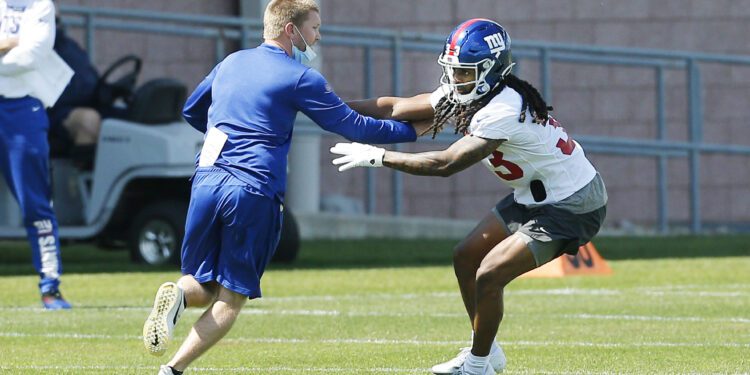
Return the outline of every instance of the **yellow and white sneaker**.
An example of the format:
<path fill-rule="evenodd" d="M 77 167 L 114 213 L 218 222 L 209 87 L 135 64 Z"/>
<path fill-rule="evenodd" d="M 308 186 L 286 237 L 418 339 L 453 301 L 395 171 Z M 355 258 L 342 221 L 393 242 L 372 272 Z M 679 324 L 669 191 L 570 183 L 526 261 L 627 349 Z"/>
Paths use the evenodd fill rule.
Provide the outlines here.
<path fill-rule="evenodd" d="M 161 285 L 156 294 L 153 308 L 146 321 L 143 328 L 143 342 L 149 353 L 156 356 L 160 356 L 164 354 L 172 337 L 174 327 L 185 308 L 186 304 L 183 291 L 174 282 L 168 282 Z"/>

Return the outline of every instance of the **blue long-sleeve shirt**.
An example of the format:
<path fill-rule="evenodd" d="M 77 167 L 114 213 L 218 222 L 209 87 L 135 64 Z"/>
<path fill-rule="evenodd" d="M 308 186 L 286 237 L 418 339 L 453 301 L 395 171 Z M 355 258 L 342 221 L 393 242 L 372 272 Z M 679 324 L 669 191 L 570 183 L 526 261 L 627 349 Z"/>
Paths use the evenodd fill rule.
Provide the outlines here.
<path fill-rule="evenodd" d="M 286 185 L 287 156 L 292 136 L 293 125 L 297 112 L 301 111 L 325 130 L 339 134 L 351 141 L 380 144 L 415 141 L 416 137 L 414 129 L 406 123 L 390 120 L 380 120 L 360 115 L 345 104 L 332 90 L 322 75 L 290 58 L 283 49 L 267 44 L 258 47 L 233 53 L 213 69 L 187 100 L 183 114 L 190 125 L 202 132 L 206 132 L 208 128 L 215 127 L 229 136 L 215 165 L 231 173 L 239 179 L 270 197 L 275 197 L 283 201 Z"/>

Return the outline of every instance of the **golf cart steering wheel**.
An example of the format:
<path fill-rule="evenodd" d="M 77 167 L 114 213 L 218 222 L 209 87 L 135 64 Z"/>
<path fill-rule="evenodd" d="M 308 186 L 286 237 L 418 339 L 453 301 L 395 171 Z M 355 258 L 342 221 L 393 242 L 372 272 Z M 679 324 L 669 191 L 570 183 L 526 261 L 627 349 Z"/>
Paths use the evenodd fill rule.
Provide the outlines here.
<path fill-rule="evenodd" d="M 111 108 L 117 99 L 123 99 L 127 106 L 131 103 L 137 79 L 140 73 L 142 64 L 142 60 L 138 57 L 134 55 L 126 55 L 116 61 L 103 73 L 98 82 L 97 91 L 98 100 L 100 108 Z M 115 80 L 112 76 L 118 77 Z"/>

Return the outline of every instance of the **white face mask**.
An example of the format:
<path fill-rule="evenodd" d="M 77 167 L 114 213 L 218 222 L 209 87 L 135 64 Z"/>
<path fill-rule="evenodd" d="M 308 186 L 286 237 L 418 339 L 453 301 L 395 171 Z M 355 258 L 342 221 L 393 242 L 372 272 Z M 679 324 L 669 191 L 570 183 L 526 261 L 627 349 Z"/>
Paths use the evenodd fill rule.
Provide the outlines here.
<path fill-rule="evenodd" d="M 304 51 L 299 50 L 296 46 L 292 45 L 293 58 L 297 61 L 303 64 L 307 64 L 316 58 L 317 54 L 312 48 L 306 41 L 302 34 L 296 26 L 297 25 L 293 25 L 294 28 L 300 36 L 306 48 Z"/>

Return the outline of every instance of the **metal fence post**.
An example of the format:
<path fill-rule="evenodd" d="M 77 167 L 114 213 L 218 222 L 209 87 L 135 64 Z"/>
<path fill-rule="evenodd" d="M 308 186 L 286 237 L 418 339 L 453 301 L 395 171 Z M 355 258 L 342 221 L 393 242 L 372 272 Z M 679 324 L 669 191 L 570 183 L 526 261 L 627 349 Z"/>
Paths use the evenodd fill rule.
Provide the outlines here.
<path fill-rule="evenodd" d="M 223 33 L 220 28 L 218 35 L 217 33 L 215 48 L 215 64 L 219 63 L 224 59 L 225 55 L 225 44 L 223 36 Z"/>
<path fill-rule="evenodd" d="M 689 59 L 688 64 L 688 70 L 689 120 L 691 149 L 689 154 L 690 174 L 690 197 L 691 219 L 691 229 L 692 233 L 696 234 L 700 233 L 702 228 L 701 211 L 700 182 L 700 162 L 701 152 L 699 147 L 702 141 L 702 122 L 703 118 L 702 107 L 700 72 L 698 64 L 694 59 Z"/>
<path fill-rule="evenodd" d="M 371 215 L 375 213 L 376 207 L 376 180 L 375 176 L 376 170 L 372 168 L 365 168 L 366 178 L 366 213 Z M 364 72 L 364 98 L 371 98 L 373 93 L 372 86 L 373 75 L 372 68 L 372 48 L 368 46 L 363 48 Z"/>
<path fill-rule="evenodd" d="M 392 67 L 393 71 L 393 83 L 393 93 L 396 97 L 401 95 L 401 54 L 402 44 L 401 35 L 399 34 L 394 36 L 393 45 Z M 403 176 L 398 171 L 394 170 L 392 172 L 393 180 L 392 184 L 393 206 L 393 215 L 399 216 L 402 215 L 403 185 Z M 401 151 L 401 145 L 396 144 L 395 148 L 397 151 Z"/>
<path fill-rule="evenodd" d="M 549 52 L 547 48 L 542 48 L 540 51 L 540 76 L 542 84 L 542 93 L 544 100 L 548 103 L 552 102 L 551 92 L 550 65 L 550 61 Z"/>
<path fill-rule="evenodd" d="M 668 223 L 668 195 L 667 180 L 668 158 L 665 154 L 658 156 L 657 165 L 658 191 L 657 189 L 658 219 L 657 225 L 659 233 L 665 234 L 669 232 Z M 665 118 L 665 98 L 664 67 L 656 67 L 656 110 L 657 132 L 657 139 L 661 141 L 665 141 L 667 132 Z"/>
<path fill-rule="evenodd" d="M 95 33 L 95 17 L 93 11 L 91 11 L 85 14 L 85 23 L 86 37 L 85 35 L 86 50 L 92 63 L 96 63 L 96 51 L 94 35 Z"/>

